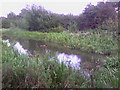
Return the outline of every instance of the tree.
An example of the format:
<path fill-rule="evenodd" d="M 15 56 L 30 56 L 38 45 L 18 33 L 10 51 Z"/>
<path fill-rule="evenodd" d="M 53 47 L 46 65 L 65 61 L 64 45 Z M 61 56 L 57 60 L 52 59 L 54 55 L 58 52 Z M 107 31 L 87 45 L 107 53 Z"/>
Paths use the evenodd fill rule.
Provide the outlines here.
<path fill-rule="evenodd" d="M 82 15 L 79 16 L 79 22 L 78 20 L 79 28 L 80 29 L 93 29 L 97 28 L 102 25 L 103 22 L 109 19 L 112 19 L 113 21 L 116 20 L 117 12 L 116 14 L 115 7 L 113 7 L 113 5 L 109 2 L 103 3 L 105 2 L 100 2 L 96 5 L 98 6 L 96 6 L 89 4 L 85 9 Z"/>
<path fill-rule="evenodd" d="M 33 31 L 43 31 L 47 29 L 51 30 L 49 29 L 52 28 L 56 28 L 60 26 L 65 28 L 68 29 L 68 25 L 69 26 L 71 22 L 75 22 L 75 19 L 76 17 L 72 15 L 65 15 L 61 14 L 61 15 L 49 12 L 43 8 L 39 6 L 33 5 L 30 7 L 29 7 L 22 9 L 20 14 L 18 15 L 21 16 L 26 23 L 28 27 L 28 30 Z"/>
<path fill-rule="evenodd" d="M 27 20 L 29 27 L 28 29 L 31 31 L 31 30 L 34 31 L 39 31 L 43 29 L 46 29 L 45 25 L 46 23 L 44 22 L 46 22 L 48 18 L 48 14 L 47 16 L 48 12 L 46 10 L 39 6 L 39 7 L 35 5 L 33 5 L 28 11 L 27 9 L 27 14 L 25 18 Z"/>
<path fill-rule="evenodd" d="M 2 28 L 10 28 L 10 23 L 8 19 L 4 17 L 2 17 L 0 18 L 2 21 Z"/>
<path fill-rule="evenodd" d="M 8 19 L 10 23 L 10 27 L 15 28 L 13 27 L 17 27 L 17 21 L 16 23 L 17 17 L 16 19 L 16 14 L 12 12 L 11 12 L 7 15 L 7 19 Z"/>

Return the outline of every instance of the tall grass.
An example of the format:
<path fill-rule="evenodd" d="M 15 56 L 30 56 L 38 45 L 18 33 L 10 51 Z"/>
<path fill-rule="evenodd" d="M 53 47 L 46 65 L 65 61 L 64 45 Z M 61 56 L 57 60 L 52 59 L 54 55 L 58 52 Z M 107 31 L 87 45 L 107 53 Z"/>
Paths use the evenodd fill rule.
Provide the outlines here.
<path fill-rule="evenodd" d="M 84 75 L 78 70 L 72 69 L 72 67 L 70 65 L 66 66 L 63 62 L 60 64 L 55 56 L 52 60 L 50 60 L 51 56 L 51 54 L 48 54 L 42 57 L 36 56 L 31 57 L 24 55 L 19 55 L 18 52 L 15 51 L 11 48 L 13 47 L 7 47 L 6 43 L 5 45 L 4 43 L 2 46 L 2 69 L 3 69 L 2 80 L 3 88 L 44 88 L 87 88 L 85 87 L 90 88 L 91 86 L 91 79 L 88 77 L 84 77 Z M 105 88 L 108 87 L 115 88 L 119 87 L 119 85 L 118 83 L 120 79 L 120 75 L 118 70 L 120 67 L 120 63 L 118 59 L 118 57 L 108 57 L 105 61 L 105 62 L 102 68 L 98 71 L 93 72 L 93 83 L 95 87 Z"/>
<path fill-rule="evenodd" d="M 98 87 L 114 88 L 118 87 L 116 88 L 118 88 L 120 84 L 120 74 L 119 70 L 120 66 L 120 61 L 119 63 L 120 59 L 120 58 L 119 58 L 115 56 L 116 57 L 107 57 L 105 61 L 104 65 L 101 71 L 97 72 L 95 72 L 95 86 Z"/>
<path fill-rule="evenodd" d="M 38 88 L 67 88 L 71 87 L 76 88 L 74 87 L 79 87 L 79 88 L 83 86 L 85 79 L 81 73 L 73 69 L 69 66 L 69 67 L 64 65 L 64 63 L 60 64 L 55 57 L 53 60 L 50 60 L 50 55 L 47 55 L 41 58 L 36 56 L 34 56 L 31 58 L 25 55 L 19 55 L 18 52 L 15 51 L 11 48 L 13 47 L 8 47 L 4 44 L 3 43 L 2 58 L 3 73 L 2 78 L 3 88 L 7 88 L 5 87 L 12 88 L 29 88 L 29 87 L 33 88 L 37 87 Z M 86 86 L 88 86 L 87 83 Z"/>
<path fill-rule="evenodd" d="M 30 87 L 35 88 L 33 87 L 48 88 L 78 88 L 91 87 L 91 83 L 90 78 L 85 78 L 80 72 L 73 69 L 69 66 L 69 67 L 64 65 L 64 63 L 60 64 L 57 59 L 58 58 L 55 58 L 51 61 L 50 62 L 51 55 L 46 55 L 42 57 L 39 57 L 35 56 L 31 58 L 29 57 L 24 55 L 20 55 L 10 47 L 7 47 L 4 43 L 3 45 L 2 51 L 3 81 L 3 87 L 19 87 L 17 88 L 26 87 Z M 17 30 L 13 29 L 15 30 L 7 30 L 3 31 L 3 36 L 7 36 L 18 37 L 26 39 L 41 40 L 43 41 L 56 43 L 68 48 L 72 48 L 76 49 L 85 50 L 89 52 L 93 52 L 97 53 L 106 54 L 117 53 L 118 51 L 118 39 L 113 37 L 116 36 L 116 32 L 112 32 L 100 31 L 101 30 L 96 31 L 90 30 L 92 31 L 86 31 L 88 32 L 82 31 L 77 33 L 64 33 L 66 32 L 58 33 L 49 33 L 33 32 Z M 100 87 L 105 88 L 109 87 L 113 88 L 115 87 L 119 87 L 120 79 L 120 72 L 119 74 L 120 63 L 117 54 L 114 56 L 110 56 L 104 60 L 105 62 L 103 66 L 101 67 L 99 71 L 94 71 L 93 74 L 93 82 L 95 87 Z"/>
<path fill-rule="evenodd" d="M 40 40 L 48 42 L 52 42 L 55 43 L 60 44 L 66 47 L 75 49 L 79 49 L 90 52 L 98 53 L 103 54 L 107 54 L 116 53 L 118 49 L 118 41 L 115 37 L 114 39 L 111 35 L 108 34 L 111 34 L 105 31 L 94 31 L 84 32 L 82 31 L 78 33 L 80 34 L 67 33 L 61 32 L 63 33 L 45 33 L 37 32 L 33 32 L 18 30 L 10 30 L 2 33 L 4 34 L 2 35 L 7 35 L 7 36 L 11 35 L 15 37 L 25 38 L 27 39 Z"/>

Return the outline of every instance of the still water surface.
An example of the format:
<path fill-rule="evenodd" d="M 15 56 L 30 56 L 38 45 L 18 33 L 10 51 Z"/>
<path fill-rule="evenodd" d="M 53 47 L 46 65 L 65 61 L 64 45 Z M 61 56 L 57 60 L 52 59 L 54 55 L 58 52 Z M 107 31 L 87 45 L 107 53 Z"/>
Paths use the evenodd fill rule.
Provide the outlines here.
<path fill-rule="evenodd" d="M 47 43 L 45 42 L 33 40 L 23 39 L 19 38 L 15 38 L 11 37 L 3 36 L 3 42 L 5 42 L 10 46 L 11 43 L 14 43 L 13 48 L 19 52 L 21 54 L 29 54 L 42 56 L 49 53 L 53 53 L 50 55 L 52 55 L 51 59 L 55 57 L 57 57 L 57 58 L 60 63 L 63 62 L 67 65 L 71 65 L 73 68 L 81 70 L 79 69 L 83 68 L 81 69 L 85 71 L 85 73 L 89 73 L 89 71 L 94 70 L 95 70 L 99 69 L 102 64 L 102 62 L 105 57 L 106 56 L 104 56 L 97 54 L 85 52 L 78 50 L 70 49 L 57 44 L 52 43 L 48 42 Z"/>

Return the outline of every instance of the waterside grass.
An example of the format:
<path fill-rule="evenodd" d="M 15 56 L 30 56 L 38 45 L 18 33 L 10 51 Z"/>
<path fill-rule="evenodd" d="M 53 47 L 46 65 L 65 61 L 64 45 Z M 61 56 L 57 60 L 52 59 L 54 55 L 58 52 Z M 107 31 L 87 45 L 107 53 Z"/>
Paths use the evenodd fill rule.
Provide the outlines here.
<path fill-rule="evenodd" d="M 37 57 L 38 56 L 31 57 L 31 58 L 25 55 L 19 55 L 18 52 L 15 51 L 11 48 L 13 47 L 7 47 L 7 45 L 3 44 L 2 57 L 2 64 L 3 68 L 2 80 L 3 88 L 30 88 L 28 87 L 33 88 L 69 88 L 69 87 L 73 88 L 77 87 L 79 88 L 83 86 L 89 86 L 89 84 L 88 83 L 84 85 L 85 79 L 81 73 L 73 69 L 69 66 L 65 66 L 65 64 L 63 63 L 60 64 L 55 57 L 51 62 L 50 59 L 50 55 L 43 56 L 43 58 Z"/>
<path fill-rule="evenodd" d="M 22 30 L 16 29 L 12 29 L 14 30 L 8 30 L 4 31 L 3 29 L 3 36 L 11 36 L 18 37 L 26 39 L 40 40 L 42 41 L 56 43 L 63 46 L 68 48 L 79 49 L 85 51 L 97 53 L 109 55 L 112 53 L 114 53 L 118 52 L 118 40 L 115 38 L 114 37 L 116 33 L 112 32 L 111 34 L 111 32 L 107 32 L 102 30 L 95 31 L 91 30 L 88 32 L 82 31 L 76 34 L 77 33 L 64 33 L 66 32 L 56 33 L 52 32 L 52 33 L 33 32 Z"/>
<path fill-rule="evenodd" d="M 36 88 L 34 87 L 41 88 L 82 88 L 91 87 L 91 79 L 89 78 L 84 77 L 84 75 L 80 72 L 73 69 L 69 66 L 70 67 L 66 66 L 63 62 L 61 65 L 55 57 L 53 61 L 50 61 L 50 56 L 52 55 L 46 55 L 42 57 L 39 57 L 35 56 L 31 58 L 27 56 L 23 55 L 19 55 L 18 52 L 14 51 L 11 47 L 7 47 L 7 45 L 3 43 L 2 48 L 2 57 L 3 75 L 3 79 L 2 84 L 3 82 L 3 87 L 7 87 L 24 88 L 29 87 Z M 58 33 L 50 33 L 32 32 L 26 31 L 24 30 L 15 29 L 11 30 L 8 30 L 2 31 L 3 36 L 17 37 L 25 39 L 41 40 L 42 41 L 55 43 L 63 46 L 68 48 L 79 49 L 85 51 L 103 54 L 110 54 L 115 52 L 116 54 L 118 51 L 118 39 L 114 38 L 115 32 L 95 31 L 91 30 L 93 31 L 86 32 L 82 31 L 78 33 L 68 33 L 64 32 Z M 120 79 L 120 75 L 119 70 L 120 66 L 120 59 L 119 59 L 117 54 L 113 55 L 115 56 L 110 56 L 108 57 L 104 60 L 105 62 L 103 66 L 101 67 L 99 71 L 94 71 L 93 74 L 93 81 L 94 87 L 101 88 L 107 88 L 112 87 L 110 88 L 115 88 L 119 87 Z"/>
<path fill-rule="evenodd" d="M 104 61 L 106 61 L 100 70 L 98 71 L 93 72 L 93 82 L 90 81 L 92 80 L 88 77 L 86 77 L 78 70 L 72 69 L 71 66 L 67 66 L 63 63 L 60 64 L 57 59 L 58 58 L 52 58 L 54 59 L 50 60 L 51 56 L 50 54 L 44 55 L 46 56 L 40 57 L 36 56 L 30 57 L 26 55 L 20 55 L 16 50 L 15 52 L 11 46 L 9 47 L 5 44 L 3 42 L 2 47 L 2 68 L 3 72 L 2 77 L 2 82 L 3 88 L 87 88 L 85 87 L 89 88 L 91 87 L 91 83 L 93 83 L 95 88 L 117 88 L 119 87 L 119 83 L 120 77 L 119 79 L 120 74 L 118 70 L 120 67 L 120 63 L 118 57 L 109 57 Z"/>

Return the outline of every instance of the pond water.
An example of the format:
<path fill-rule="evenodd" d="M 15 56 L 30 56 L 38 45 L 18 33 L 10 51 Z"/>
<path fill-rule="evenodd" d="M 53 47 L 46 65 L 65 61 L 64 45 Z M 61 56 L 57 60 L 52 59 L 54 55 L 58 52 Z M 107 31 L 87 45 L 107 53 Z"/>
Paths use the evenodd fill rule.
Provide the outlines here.
<path fill-rule="evenodd" d="M 83 72 L 88 76 L 89 76 L 89 72 L 92 70 L 98 70 L 102 64 L 103 59 L 104 61 L 105 56 L 97 54 L 92 53 L 84 52 L 80 50 L 76 50 L 67 48 L 60 45 L 48 42 L 45 42 L 33 40 L 25 39 L 14 37 L 3 36 L 3 42 L 6 42 L 9 47 L 12 44 L 10 43 L 14 43 L 13 48 L 19 52 L 21 54 L 26 54 L 37 55 L 42 56 L 49 53 L 52 53 L 51 59 L 55 57 L 57 57 L 57 58 L 60 63 L 63 62 L 67 65 L 71 65 L 73 68 L 81 70 L 81 68 Z"/>

